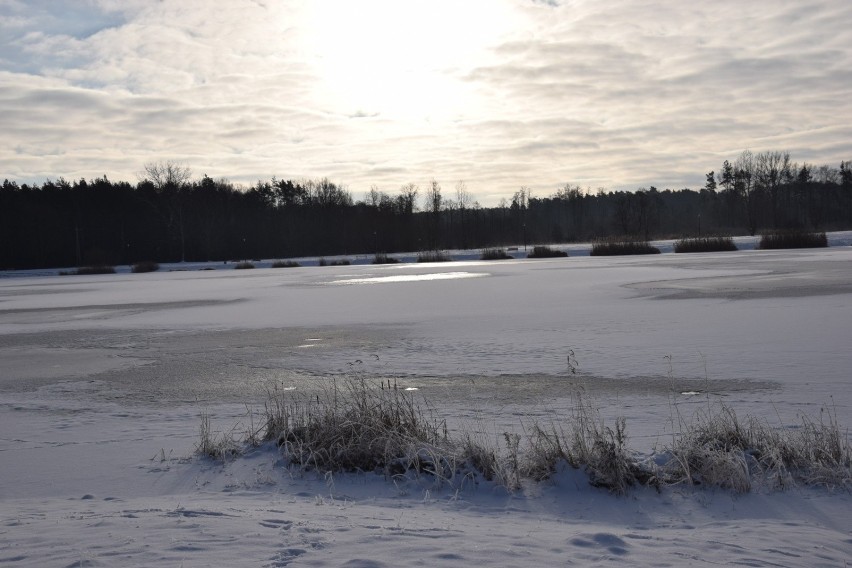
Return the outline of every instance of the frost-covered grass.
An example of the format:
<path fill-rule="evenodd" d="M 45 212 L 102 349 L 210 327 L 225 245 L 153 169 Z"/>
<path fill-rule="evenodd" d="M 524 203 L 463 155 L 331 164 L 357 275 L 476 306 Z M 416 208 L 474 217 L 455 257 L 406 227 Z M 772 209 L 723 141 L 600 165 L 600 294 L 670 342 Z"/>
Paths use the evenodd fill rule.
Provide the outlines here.
<path fill-rule="evenodd" d="M 592 247 L 590 253 L 591 256 L 639 255 L 652 254 L 660 254 L 661 251 L 646 241 L 632 240 L 605 240 L 592 243 Z"/>
<path fill-rule="evenodd" d="M 661 487 L 684 484 L 717 487 L 744 494 L 759 486 L 772 490 L 798 485 L 852 489 L 852 457 L 848 437 L 833 411 L 822 410 L 818 419 L 803 416 L 795 428 L 771 427 L 766 421 L 750 416 L 741 421 L 733 409 L 717 401 L 684 420 L 676 409 L 678 431 L 672 435 L 672 442 L 646 457 L 628 447 L 627 420 L 621 417 L 607 425 L 589 399 L 578 393 L 570 413 L 545 422 L 532 421 L 516 431 L 506 431 L 499 442 L 477 434 L 469 426 L 450 433 L 446 420 L 434 407 L 390 381 L 373 381 L 359 377 L 333 381 L 316 394 L 276 388 L 269 391 L 260 428 L 250 427 L 241 441 L 231 432 L 212 434 L 208 416 L 203 414 L 197 453 L 221 460 L 239 455 L 242 448 L 255 446 L 260 442 L 275 442 L 289 467 L 323 473 L 374 472 L 389 478 L 428 475 L 439 484 L 461 489 L 466 481 L 480 477 L 513 492 L 527 483 L 545 481 L 566 465 L 585 472 L 591 485 L 623 496 L 633 486 Z"/>
<path fill-rule="evenodd" d="M 271 265 L 272 268 L 295 268 L 302 266 L 298 262 L 290 260 L 275 260 Z"/>
<path fill-rule="evenodd" d="M 679 240 L 674 243 L 674 253 L 680 253 L 712 252 L 733 251 L 737 251 L 736 245 L 731 237 L 719 236 L 713 237 L 705 237 L 687 238 Z"/>
<path fill-rule="evenodd" d="M 458 457 L 447 435 L 445 423 L 437 419 L 415 401 L 414 395 L 389 382 L 372 383 L 362 379 L 349 379 L 342 382 L 334 381 L 320 392 L 308 395 L 280 389 L 271 391 L 265 410 L 265 423 L 260 437 L 264 441 L 275 441 L 289 464 L 300 469 L 325 472 L 378 471 L 390 476 L 411 471 L 428 472 L 437 477 L 452 477 L 452 467 Z"/>
<path fill-rule="evenodd" d="M 627 444 L 627 427 L 625 418 L 617 418 L 612 425 L 605 424 L 589 400 L 577 394 L 574 407 L 570 415 L 555 418 L 552 422 L 545 426 L 537 422 L 525 428 L 525 436 L 517 440 L 517 445 L 524 445 L 519 452 L 523 457 L 518 466 L 519 478 L 542 481 L 555 474 L 564 462 L 576 469 L 581 469 L 587 474 L 590 485 L 621 495 L 626 494 L 629 488 L 638 485 L 659 486 L 655 468 L 649 466 L 645 460 L 640 460 Z"/>
<path fill-rule="evenodd" d="M 784 249 L 807 248 L 823 248 L 828 246 L 827 235 L 823 232 L 791 231 L 776 231 L 762 234 L 757 248 L 764 249 Z"/>
<path fill-rule="evenodd" d="M 817 419 L 802 415 L 799 424 L 774 429 L 765 420 L 752 416 L 738 417 L 734 409 L 718 402 L 696 413 L 690 421 L 682 425 L 682 430 L 665 452 L 671 459 L 661 468 L 667 483 L 683 483 L 716 486 L 742 493 L 758 486 L 774 489 L 783 489 L 796 484 L 852 489 L 852 457 L 847 432 L 838 422 L 834 410 L 821 409 Z"/>
<path fill-rule="evenodd" d="M 212 427 L 209 414 L 205 412 L 201 414 L 199 430 L 199 438 L 196 448 L 196 452 L 200 455 L 208 457 L 215 460 L 226 460 L 237 456 L 241 454 L 243 449 L 243 445 L 247 443 L 251 444 L 254 439 L 249 431 L 243 440 L 239 440 L 233 429 L 225 432 L 214 431 Z"/>
<path fill-rule="evenodd" d="M 256 265 L 252 262 L 248 261 L 243 261 L 234 265 L 234 269 L 242 270 L 245 269 L 254 269 Z"/>

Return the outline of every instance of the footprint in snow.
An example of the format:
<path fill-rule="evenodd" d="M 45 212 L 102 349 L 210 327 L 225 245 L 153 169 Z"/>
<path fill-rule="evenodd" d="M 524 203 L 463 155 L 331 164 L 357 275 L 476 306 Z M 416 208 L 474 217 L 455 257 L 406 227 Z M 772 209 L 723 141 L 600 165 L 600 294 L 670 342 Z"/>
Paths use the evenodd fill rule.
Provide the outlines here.
<path fill-rule="evenodd" d="M 579 536 L 569 540 L 569 544 L 581 548 L 604 548 L 611 554 L 621 556 L 628 554 L 628 549 L 629 545 L 621 538 L 611 533 L 599 533 L 592 535 Z"/>
<path fill-rule="evenodd" d="M 296 548 L 287 548 L 275 555 L 270 564 L 266 565 L 272 568 L 279 568 L 287 566 L 296 559 L 302 555 L 306 554 L 307 550 Z"/>
<path fill-rule="evenodd" d="M 289 530 L 292 526 L 292 521 L 280 519 L 265 519 L 259 522 L 260 525 L 266 528 L 274 529 Z"/>

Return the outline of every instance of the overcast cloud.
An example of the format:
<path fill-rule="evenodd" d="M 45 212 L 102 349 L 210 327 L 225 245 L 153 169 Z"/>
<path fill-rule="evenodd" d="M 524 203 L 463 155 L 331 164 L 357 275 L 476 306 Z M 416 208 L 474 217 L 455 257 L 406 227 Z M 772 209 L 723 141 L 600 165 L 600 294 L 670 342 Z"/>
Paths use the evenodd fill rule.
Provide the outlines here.
<path fill-rule="evenodd" d="M 852 158 L 852 4 L 844 0 L 719 2 L 654 1 L 412 0 L 219 0 L 76 0 L 72 2 L 0 0 L 0 178 L 39 183 L 48 178 L 108 177 L 133 181 L 146 162 L 175 159 L 201 174 L 248 184 L 260 179 L 326 177 L 348 186 L 358 198 L 374 184 L 391 194 L 408 181 L 423 185 L 436 178 L 449 193 L 460 179 L 481 203 L 491 205 L 525 185 L 543 196 L 568 183 L 613 189 L 700 187 L 705 173 L 744 150 L 788 150 L 795 160 L 836 165 Z"/>

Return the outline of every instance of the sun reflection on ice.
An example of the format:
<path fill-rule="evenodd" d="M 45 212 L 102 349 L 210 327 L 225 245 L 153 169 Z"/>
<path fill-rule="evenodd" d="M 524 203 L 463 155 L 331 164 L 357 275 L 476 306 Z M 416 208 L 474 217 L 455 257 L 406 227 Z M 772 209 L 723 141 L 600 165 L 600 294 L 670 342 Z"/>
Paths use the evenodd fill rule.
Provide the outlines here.
<path fill-rule="evenodd" d="M 363 284 L 386 283 L 413 282 L 441 280 L 460 279 L 488 276 L 490 274 L 484 273 L 460 272 L 444 272 L 440 273 L 414 274 L 349 279 L 333 280 L 331 284 Z"/>

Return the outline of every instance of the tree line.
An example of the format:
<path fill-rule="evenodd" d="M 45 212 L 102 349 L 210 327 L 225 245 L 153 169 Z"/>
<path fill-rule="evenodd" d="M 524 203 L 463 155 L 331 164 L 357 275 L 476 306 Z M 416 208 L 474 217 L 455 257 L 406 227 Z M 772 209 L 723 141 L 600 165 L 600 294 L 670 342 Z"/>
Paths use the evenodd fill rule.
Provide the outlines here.
<path fill-rule="evenodd" d="M 726 160 L 718 171 L 707 172 L 705 185 L 699 190 L 643 188 L 632 191 L 593 190 L 569 184 L 542 198 L 523 187 L 494 207 L 484 207 L 474 200 L 462 181 L 447 193 L 436 180 L 423 189 L 409 183 L 391 194 L 374 187 L 359 201 L 344 187 L 327 179 L 302 181 L 270 179 L 245 187 L 207 176 L 192 180 L 189 169 L 171 162 L 148 164 L 136 184 L 106 178 L 46 181 L 36 186 L 5 180 L 0 191 L 0 268 L 13 269 L 131 263 L 143 260 L 170 262 L 365 254 L 585 241 L 609 237 L 643 239 L 720 234 L 753 234 L 765 230 L 835 230 L 852 228 L 852 162 L 844 161 L 837 167 L 793 162 L 787 152 L 744 152 L 732 162 Z"/>

